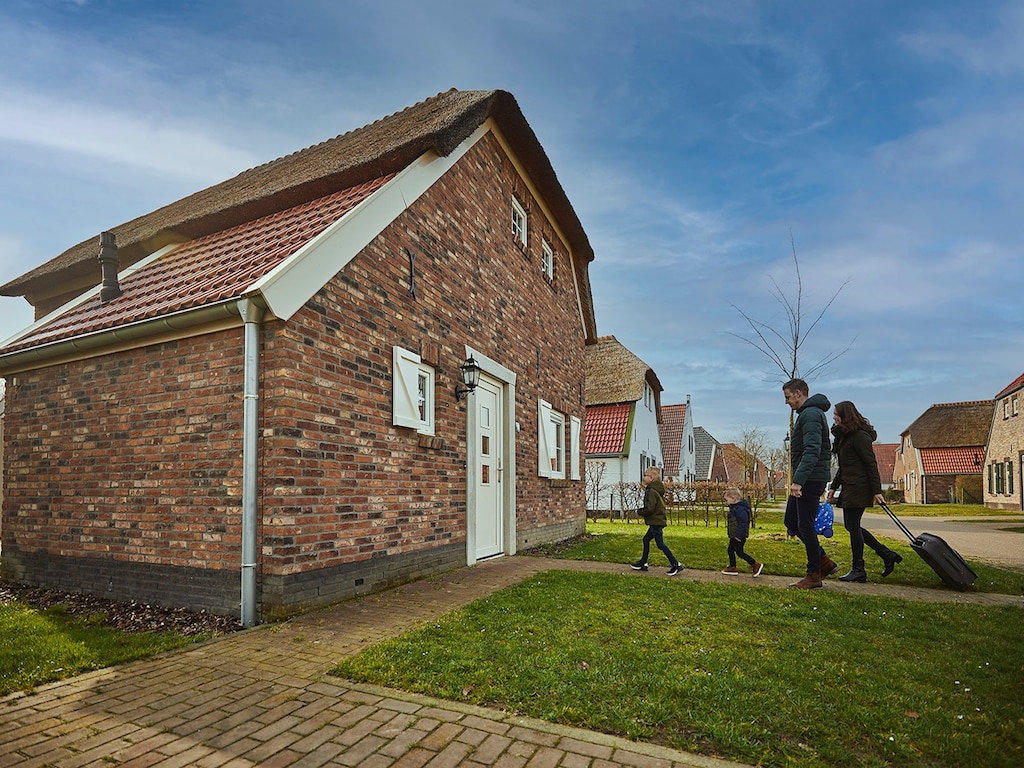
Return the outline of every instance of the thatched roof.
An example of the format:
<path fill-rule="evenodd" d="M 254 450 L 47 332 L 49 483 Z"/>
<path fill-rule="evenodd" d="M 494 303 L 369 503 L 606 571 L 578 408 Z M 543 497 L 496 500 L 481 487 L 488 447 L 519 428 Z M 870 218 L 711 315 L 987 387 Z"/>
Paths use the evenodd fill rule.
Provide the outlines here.
<path fill-rule="evenodd" d="M 646 381 L 653 390 L 658 403 L 658 419 L 660 423 L 660 393 L 663 389 L 656 375 L 648 365 L 625 347 L 613 336 L 602 336 L 586 346 L 586 406 L 640 401 L 643 397 L 643 387 Z"/>
<path fill-rule="evenodd" d="M 993 414 L 994 401 L 990 400 L 934 404 L 912 423 L 902 434 L 910 434 L 914 447 L 919 449 L 985 446 L 987 442 L 989 430 Z"/>
<path fill-rule="evenodd" d="M 512 95 L 502 90 L 462 91 L 451 89 L 371 124 L 246 171 L 237 176 L 120 225 L 99 227 L 116 235 L 121 270 L 170 243 L 188 241 L 314 200 L 342 189 L 401 170 L 428 150 L 445 157 L 489 118 L 493 119 L 569 240 L 589 338 L 596 334 L 587 264 L 593 260 L 593 249 L 544 151 Z M 0 295 L 26 297 L 37 309 L 37 317 L 70 298 L 66 292 L 78 293 L 99 283 L 98 231 L 55 258 L 0 287 Z"/>

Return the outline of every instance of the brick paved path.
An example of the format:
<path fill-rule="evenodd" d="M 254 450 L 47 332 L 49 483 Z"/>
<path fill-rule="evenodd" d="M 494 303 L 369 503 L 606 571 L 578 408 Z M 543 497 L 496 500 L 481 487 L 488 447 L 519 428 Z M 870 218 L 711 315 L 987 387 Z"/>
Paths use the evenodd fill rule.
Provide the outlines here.
<path fill-rule="evenodd" d="M 613 766 L 726 768 L 737 764 L 455 703 L 344 681 L 325 674 L 339 659 L 551 567 L 623 572 L 624 566 L 511 556 L 354 600 L 282 623 L 263 626 L 152 659 L 90 673 L 0 700 L 0 766 L 75 768 L 79 766 L 241 768 L 245 766 L 365 766 L 369 768 L 449 768 L 481 766 L 508 768 L 609 768 Z M 897 591 L 910 598 L 1024 606 L 1024 598 L 896 588 L 870 584 L 845 585 L 829 579 L 828 588 L 890 595 Z M 686 571 L 681 579 L 728 580 L 715 572 Z M 764 586 L 784 586 L 792 579 L 766 576 L 758 580 Z M 637 576 L 662 577 L 661 569 Z"/>

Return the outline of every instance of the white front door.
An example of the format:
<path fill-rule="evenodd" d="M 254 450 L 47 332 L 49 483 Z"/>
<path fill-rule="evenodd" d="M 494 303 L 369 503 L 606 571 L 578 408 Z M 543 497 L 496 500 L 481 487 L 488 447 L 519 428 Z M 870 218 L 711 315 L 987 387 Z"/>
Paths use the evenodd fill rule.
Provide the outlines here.
<path fill-rule="evenodd" d="M 504 443 L 502 431 L 504 418 L 503 407 L 503 388 L 498 381 L 482 375 L 474 394 L 468 398 L 470 405 L 476 409 L 475 432 L 471 437 L 475 461 L 469 464 L 475 468 L 475 507 L 471 512 L 475 529 L 475 555 L 477 560 L 504 553 L 503 501 Z"/>

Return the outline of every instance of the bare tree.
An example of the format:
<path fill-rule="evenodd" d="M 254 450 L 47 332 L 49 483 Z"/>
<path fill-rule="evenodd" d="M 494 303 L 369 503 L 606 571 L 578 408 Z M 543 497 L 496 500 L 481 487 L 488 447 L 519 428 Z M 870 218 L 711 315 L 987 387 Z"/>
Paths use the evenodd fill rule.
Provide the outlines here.
<path fill-rule="evenodd" d="M 768 358 L 782 373 L 785 381 L 798 377 L 808 379 L 819 373 L 851 348 L 856 337 L 843 350 L 830 352 L 812 365 L 801 371 L 801 351 L 808 337 L 837 298 L 849 280 L 844 281 L 830 297 L 813 321 L 808 324 L 804 306 L 802 275 L 793 237 L 790 232 L 790 240 L 796 280 L 795 297 L 786 294 L 773 276 L 769 276 L 773 287 L 772 294 L 783 308 L 789 327 L 783 332 L 763 322 L 757 321 L 738 306 L 732 305 L 745 320 L 753 333 L 751 337 L 733 333 L 732 335 L 752 346 Z M 791 411 L 788 432 L 792 433 L 794 417 Z M 787 451 L 787 474 L 790 469 Z"/>
<path fill-rule="evenodd" d="M 588 515 L 596 521 L 601 511 L 601 500 L 607 487 L 603 481 L 606 468 L 605 461 L 585 461 L 585 488 L 587 503 Z"/>
<path fill-rule="evenodd" d="M 809 379 L 832 363 L 852 347 L 853 341 L 842 351 L 828 353 L 821 359 L 801 372 L 801 351 L 808 337 L 850 280 L 844 281 L 834 292 L 812 322 L 808 326 L 805 312 L 802 277 L 794 241 L 791 233 L 791 247 L 796 279 L 796 296 L 787 295 L 775 278 L 769 275 L 773 288 L 771 292 L 782 307 L 787 318 L 788 328 L 783 332 L 763 322 L 756 320 L 735 304 L 732 305 L 747 323 L 753 333 L 751 337 L 735 333 L 731 334 L 758 350 L 780 369 L 786 380 L 798 377 Z"/>

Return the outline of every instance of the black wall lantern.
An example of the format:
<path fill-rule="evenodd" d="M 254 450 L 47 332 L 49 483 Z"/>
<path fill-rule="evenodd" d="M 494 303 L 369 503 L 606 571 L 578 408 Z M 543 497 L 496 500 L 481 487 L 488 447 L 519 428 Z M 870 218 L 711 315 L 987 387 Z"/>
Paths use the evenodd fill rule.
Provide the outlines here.
<path fill-rule="evenodd" d="M 457 401 L 460 401 L 475 390 L 479 383 L 481 369 L 475 359 L 471 354 L 460 367 L 464 386 L 457 384 L 455 392 Z"/>

